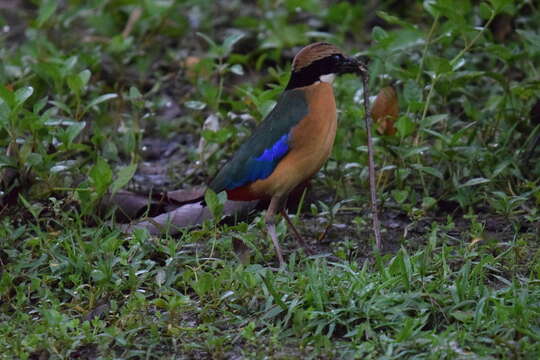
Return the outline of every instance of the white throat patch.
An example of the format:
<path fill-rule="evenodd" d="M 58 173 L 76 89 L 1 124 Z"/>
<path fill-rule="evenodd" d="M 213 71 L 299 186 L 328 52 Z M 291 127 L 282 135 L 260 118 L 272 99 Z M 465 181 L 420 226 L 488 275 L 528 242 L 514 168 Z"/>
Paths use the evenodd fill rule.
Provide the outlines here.
<path fill-rule="evenodd" d="M 332 73 L 330 74 L 321 75 L 319 79 L 320 79 L 321 82 L 324 82 L 332 84 L 336 76 L 336 74 Z"/>

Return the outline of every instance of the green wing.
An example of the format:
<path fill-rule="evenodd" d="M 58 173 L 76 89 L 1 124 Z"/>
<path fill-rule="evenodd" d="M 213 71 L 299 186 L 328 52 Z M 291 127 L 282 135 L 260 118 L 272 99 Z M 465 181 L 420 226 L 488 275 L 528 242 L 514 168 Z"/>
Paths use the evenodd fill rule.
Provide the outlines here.
<path fill-rule="evenodd" d="M 239 148 L 228 163 L 224 165 L 208 186 L 217 193 L 226 190 L 230 190 L 267 177 L 271 174 L 279 162 L 290 149 L 288 140 L 291 129 L 301 121 L 308 113 L 308 106 L 303 90 L 289 90 L 282 93 L 275 107 L 270 113 L 254 131 L 252 135 Z"/>

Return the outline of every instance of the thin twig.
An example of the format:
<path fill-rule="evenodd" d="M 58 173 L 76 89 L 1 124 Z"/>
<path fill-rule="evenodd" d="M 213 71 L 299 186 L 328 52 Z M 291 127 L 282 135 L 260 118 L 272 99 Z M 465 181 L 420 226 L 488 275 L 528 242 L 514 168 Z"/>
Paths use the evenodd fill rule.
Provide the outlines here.
<path fill-rule="evenodd" d="M 141 17 L 143 10 L 139 7 L 135 7 L 131 12 L 127 22 L 123 30 L 122 35 L 123 38 L 127 38 L 132 32 L 134 28 L 135 25 Z"/>
<path fill-rule="evenodd" d="M 380 224 L 378 216 L 377 200 L 375 176 L 374 151 L 371 128 L 372 124 L 369 102 L 369 93 L 368 88 L 369 76 L 366 68 L 365 70 L 360 72 L 363 82 L 363 92 L 365 115 L 365 120 L 367 136 L 368 154 L 368 165 L 370 189 L 370 194 L 373 230 L 376 242 L 376 247 L 380 252 L 382 249 L 382 241 L 380 228 Z"/>

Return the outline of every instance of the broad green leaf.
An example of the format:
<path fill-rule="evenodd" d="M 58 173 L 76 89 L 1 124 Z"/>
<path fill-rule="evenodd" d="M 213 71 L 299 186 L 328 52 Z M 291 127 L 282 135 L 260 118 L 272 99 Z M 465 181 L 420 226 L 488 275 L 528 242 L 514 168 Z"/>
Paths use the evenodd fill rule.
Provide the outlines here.
<path fill-rule="evenodd" d="M 67 114 L 71 116 L 72 116 L 72 112 L 70 108 L 65 104 L 59 101 L 50 100 L 49 103 L 62 110 Z"/>
<path fill-rule="evenodd" d="M 424 119 L 424 123 L 421 125 L 424 127 L 431 127 L 436 124 L 440 122 L 444 121 L 448 119 L 448 114 L 437 114 L 429 116 L 428 116 Z"/>
<path fill-rule="evenodd" d="M 59 173 L 67 170 L 71 168 L 76 165 L 77 162 L 74 160 L 67 160 L 65 161 L 61 161 L 57 163 L 48 170 L 52 173 Z"/>
<path fill-rule="evenodd" d="M 467 323 L 472 321 L 473 319 L 473 312 L 471 311 L 464 311 L 458 310 L 450 313 L 450 315 L 459 321 L 463 323 Z"/>
<path fill-rule="evenodd" d="M 175 1 L 173 0 L 145 0 L 144 2 L 145 8 L 151 16 L 155 17 L 162 16 L 174 5 Z"/>
<path fill-rule="evenodd" d="M 111 186 L 111 191 L 113 194 L 127 185 L 134 175 L 137 169 L 137 164 L 132 164 L 121 168 L 118 172 L 118 176 L 117 177 L 113 182 Z"/>
<path fill-rule="evenodd" d="M 14 93 L 6 88 L 4 85 L 0 85 L 0 103 L 4 103 L 8 108 L 12 108 L 16 106 L 16 102 Z"/>
<path fill-rule="evenodd" d="M 433 17 L 444 16 L 450 19 L 455 27 L 460 25 L 465 22 L 464 14 L 470 13 L 471 5 L 469 0 L 437 0 L 433 1 L 425 1 L 424 5 L 426 9 Z"/>
<path fill-rule="evenodd" d="M 244 71 L 242 65 L 238 64 L 236 64 L 230 67 L 230 71 L 235 74 L 240 76 L 244 75 Z"/>
<path fill-rule="evenodd" d="M 108 93 L 110 94 L 105 94 L 98 97 L 89 102 L 89 103 L 86 107 L 86 109 L 88 109 L 95 106 L 99 104 L 110 100 L 118 97 L 119 96 L 115 93 Z"/>
<path fill-rule="evenodd" d="M 423 6 L 426 11 L 434 18 L 440 16 L 440 12 L 438 8 L 434 6 L 436 2 L 436 0 L 426 0 L 423 2 Z"/>
<path fill-rule="evenodd" d="M 211 38 L 205 34 L 200 32 L 195 33 L 202 38 L 207 42 L 210 47 L 210 48 L 207 55 L 208 57 L 213 59 L 218 58 L 222 56 L 222 48 L 214 41 Z"/>
<path fill-rule="evenodd" d="M 492 5 L 496 13 L 506 12 L 507 13 L 511 14 L 515 11 L 514 0 L 489 0 L 489 1 Z"/>
<path fill-rule="evenodd" d="M 81 81 L 83 87 L 86 86 L 91 76 L 91 71 L 87 69 L 86 69 L 82 71 L 77 75 L 78 77 Z"/>
<path fill-rule="evenodd" d="M 267 312 L 262 315 L 261 320 L 272 319 L 276 317 L 284 311 L 284 310 L 282 307 L 275 305 L 274 306 L 270 308 Z"/>
<path fill-rule="evenodd" d="M 64 73 L 68 73 L 72 71 L 77 63 L 78 61 L 78 57 L 76 56 L 72 56 L 65 60 L 65 61 L 63 64 L 63 65 L 62 69 Z"/>
<path fill-rule="evenodd" d="M 72 75 L 67 77 L 67 83 L 71 92 L 75 93 L 78 97 L 80 95 L 82 87 L 83 87 L 82 83 L 80 79 L 77 75 Z"/>
<path fill-rule="evenodd" d="M 15 168 L 17 166 L 17 162 L 16 159 L 13 158 L 3 154 L 0 154 L 0 169 L 6 167 L 11 167 Z"/>
<path fill-rule="evenodd" d="M 450 63 L 452 67 L 452 71 L 454 71 L 454 72 L 458 70 L 466 64 L 466 60 L 463 58 L 459 58 L 454 62 L 450 62 Z"/>
<path fill-rule="evenodd" d="M 451 138 L 449 138 L 446 134 L 442 134 L 436 131 L 429 129 L 424 128 L 422 131 L 438 138 L 444 142 L 445 144 L 449 144 L 451 142 Z"/>
<path fill-rule="evenodd" d="M 479 7 L 479 13 L 482 19 L 486 20 L 490 18 L 494 10 L 485 2 L 482 2 Z"/>
<path fill-rule="evenodd" d="M 136 108 L 140 110 L 144 107 L 144 102 L 143 97 L 137 87 L 131 86 L 129 90 L 128 98 L 133 104 Z"/>
<path fill-rule="evenodd" d="M 211 143 L 215 143 L 222 144 L 232 137 L 233 133 L 233 131 L 229 128 L 225 127 L 216 131 L 210 130 L 204 129 L 206 130 L 202 130 L 201 134 L 205 140 L 206 140 Z"/>
<path fill-rule="evenodd" d="M 497 165 L 493 171 L 491 178 L 495 178 L 497 176 L 505 169 L 511 164 L 514 162 L 511 160 L 505 160 Z"/>
<path fill-rule="evenodd" d="M 408 151 L 404 154 L 403 153 L 402 158 L 408 158 L 412 156 L 420 154 L 421 155 L 423 155 L 424 152 L 427 152 L 432 148 L 428 146 L 422 146 L 424 147 L 420 147 L 414 148 Z"/>
<path fill-rule="evenodd" d="M 161 269 L 156 274 L 155 278 L 156 284 L 160 287 L 162 286 L 166 279 L 166 275 L 165 271 Z"/>
<path fill-rule="evenodd" d="M 395 126 L 397 130 L 399 136 L 403 138 L 413 134 L 416 128 L 416 124 L 407 116 L 405 115 L 403 116 L 402 116 L 396 121 Z"/>
<path fill-rule="evenodd" d="M 540 49 L 540 36 L 537 32 L 524 30 L 517 30 L 517 33 L 532 45 L 538 49 Z"/>
<path fill-rule="evenodd" d="M 129 99 L 132 100 L 137 100 L 142 98 L 142 95 L 137 87 L 131 86 L 129 90 Z"/>
<path fill-rule="evenodd" d="M 207 105 L 206 103 L 199 101 L 186 101 L 184 104 L 187 108 L 195 110 L 203 110 Z"/>
<path fill-rule="evenodd" d="M 437 169 L 432 167 L 423 166 L 420 164 L 413 164 L 412 167 L 418 170 L 443 180 L 443 175 L 440 170 Z"/>
<path fill-rule="evenodd" d="M 241 33 L 236 33 L 229 36 L 224 40 L 223 44 L 224 56 L 228 56 L 232 51 L 233 48 L 235 44 L 245 36 L 245 34 Z"/>
<path fill-rule="evenodd" d="M 397 203 L 402 204 L 406 201 L 409 195 L 409 191 L 407 190 L 399 190 L 395 189 L 391 191 L 392 196 Z"/>
<path fill-rule="evenodd" d="M 215 279 L 215 277 L 211 274 L 207 272 L 202 272 L 196 279 L 195 281 L 191 283 L 191 286 L 198 296 L 202 297 L 214 287 Z"/>
<path fill-rule="evenodd" d="M 371 36 L 374 41 L 379 42 L 380 42 L 388 38 L 389 36 L 387 32 L 385 30 L 378 26 L 375 26 L 372 30 L 372 34 Z"/>
<path fill-rule="evenodd" d="M 390 24 L 394 24 L 413 29 L 417 28 L 416 27 L 410 23 L 409 23 L 398 17 L 390 14 L 384 11 L 377 11 L 377 15 L 384 20 Z"/>
<path fill-rule="evenodd" d="M 463 184 L 462 184 L 458 187 L 466 187 L 473 186 L 481 184 L 490 182 L 490 180 L 485 178 L 479 177 L 478 178 L 474 178 L 469 180 Z"/>
<path fill-rule="evenodd" d="M 33 152 L 29 154 L 26 160 L 25 164 L 31 166 L 29 167 L 33 167 L 39 165 L 43 163 L 43 157 L 42 155 L 38 153 Z"/>
<path fill-rule="evenodd" d="M 72 75 L 67 78 L 68 85 L 72 91 L 76 93 L 78 96 L 84 90 L 90 78 L 91 74 L 92 73 L 88 70 L 84 70 L 79 73 L 75 75 Z"/>
<path fill-rule="evenodd" d="M 108 163 L 102 158 L 98 158 L 95 164 L 90 171 L 89 176 L 93 184 L 98 195 L 103 195 L 112 181 L 112 171 Z"/>
<path fill-rule="evenodd" d="M 31 86 L 27 86 L 25 87 L 20 88 L 14 93 L 15 98 L 15 102 L 16 106 L 22 105 L 29 97 L 33 94 L 34 90 Z"/>
<path fill-rule="evenodd" d="M 97 269 L 93 269 L 95 270 L 92 270 L 90 275 L 95 282 L 99 282 L 107 278 L 105 274 L 102 270 Z"/>
<path fill-rule="evenodd" d="M 69 143 L 71 144 L 80 132 L 85 128 L 86 124 L 85 122 L 78 122 L 69 126 L 66 131 L 68 138 Z"/>
<path fill-rule="evenodd" d="M 57 0 L 42 0 L 41 4 L 39 8 L 38 15 L 36 22 L 36 23 L 38 27 L 42 27 L 53 14 L 56 10 L 60 2 Z"/>
<path fill-rule="evenodd" d="M 32 215 L 36 220 L 38 218 L 40 213 L 44 210 L 44 206 L 38 202 L 34 203 L 30 203 L 22 194 L 19 194 L 19 199 L 23 205 Z"/>
<path fill-rule="evenodd" d="M 134 39 L 132 36 L 125 37 L 120 34 L 119 35 L 113 36 L 110 41 L 108 45 L 107 50 L 111 52 L 116 54 L 124 52 L 132 46 Z"/>
<path fill-rule="evenodd" d="M 197 35 L 204 39 L 210 46 L 210 47 L 214 48 L 218 46 L 210 37 L 205 34 L 201 32 L 197 32 L 196 35 Z"/>
<path fill-rule="evenodd" d="M 421 101 L 422 97 L 422 91 L 418 84 L 418 83 L 413 80 L 408 80 L 405 84 L 404 90 L 403 93 L 403 97 L 404 99 L 407 103 L 415 101 L 417 102 Z"/>
<path fill-rule="evenodd" d="M 423 197 L 422 201 L 422 205 L 421 205 L 423 209 L 429 209 L 436 205 L 437 204 L 437 200 L 435 198 L 431 197 Z"/>
<path fill-rule="evenodd" d="M 449 60 L 441 57 L 435 56 L 430 56 L 426 58 L 426 63 L 427 69 L 432 71 L 437 74 L 443 74 L 448 73 L 452 71 L 452 67 Z"/>
<path fill-rule="evenodd" d="M 48 96 L 45 96 L 36 102 L 33 107 L 33 110 L 32 110 L 34 114 L 38 114 L 46 105 L 48 101 Z"/>
<path fill-rule="evenodd" d="M 216 194 L 215 192 L 209 189 L 205 193 L 204 198 L 207 205 L 214 219 L 217 221 L 220 219 L 223 213 L 223 205 L 226 199 L 226 192 L 221 192 L 220 194 Z"/>
<path fill-rule="evenodd" d="M 8 90 L 2 85 L 0 85 L 0 126 L 8 122 L 9 116 L 13 107 L 15 103 L 15 97 L 12 92 Z"/>

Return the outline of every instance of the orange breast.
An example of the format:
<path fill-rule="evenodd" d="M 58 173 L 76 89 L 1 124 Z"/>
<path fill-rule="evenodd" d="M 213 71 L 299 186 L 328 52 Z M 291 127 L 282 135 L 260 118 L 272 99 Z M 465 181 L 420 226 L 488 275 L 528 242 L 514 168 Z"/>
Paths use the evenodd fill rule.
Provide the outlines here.
<path fill-rule="evenodd" d="M 308 115 L 303 119 L 292 129 L 290 138 L 291 150 L 280 162 L 268 178 L 256 181 L 241 188 L 228 192 L 228 198 L 233 199 L 253 199 L 277 196 L 285 196 L 299 184 L 312 176 L 320 169 L 331 153 L 336 133 L 337 122 L 336 105 L 331 84 L 321 82 L 304 88 L 309 109 Z"/>

